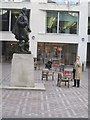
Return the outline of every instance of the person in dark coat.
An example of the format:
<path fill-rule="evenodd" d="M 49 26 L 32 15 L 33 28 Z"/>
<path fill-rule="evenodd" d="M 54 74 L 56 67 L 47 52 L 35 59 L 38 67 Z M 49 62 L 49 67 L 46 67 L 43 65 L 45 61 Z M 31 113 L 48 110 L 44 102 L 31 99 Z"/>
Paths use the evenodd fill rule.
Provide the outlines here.
<path fill-rule="evenodd" d="M 50 70 L 52 66 L 52 63 L 51 58 L 45 65 L 45 67 L 49 69 Z"/>
<path fill-rule="evenodd" d="M 73 80 L 75 80 L 75 66 L 74 64 L 73 71 Z"/>
<path fill-rule="evenodd" d="M 18 40 L 18 44 L 19 52 L 28 52 L 29 50 L 29 37 L 28 33 L 31 32 L 30 27 L 29 29 L 29 24 L 27 16 L 27 9 L 25 8 L 23 8 L 21 12 L 21 13 L 17 19 L 14 27 L 12 31 L 12 33 L 16 36 L 14 37 Z"/>

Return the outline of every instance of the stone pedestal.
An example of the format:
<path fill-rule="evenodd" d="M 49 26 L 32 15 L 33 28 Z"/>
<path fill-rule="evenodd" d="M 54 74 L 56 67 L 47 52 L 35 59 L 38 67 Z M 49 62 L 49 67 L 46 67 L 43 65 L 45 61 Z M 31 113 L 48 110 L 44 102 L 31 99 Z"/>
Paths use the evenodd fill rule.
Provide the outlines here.
<path fill-rule="evenodd" d="M 9 84 L 13 87 L 34 87 L 35 86 L 34 81 L 34 60 L 32 54 L 13 54 L 13 56 L 11 68 L 11 84 Z"/>

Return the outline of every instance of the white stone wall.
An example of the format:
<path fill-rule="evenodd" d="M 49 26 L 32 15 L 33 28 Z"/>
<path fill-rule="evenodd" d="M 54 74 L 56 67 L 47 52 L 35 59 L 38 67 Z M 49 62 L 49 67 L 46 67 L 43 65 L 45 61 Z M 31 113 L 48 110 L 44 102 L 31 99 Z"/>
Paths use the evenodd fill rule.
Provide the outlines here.
<path fill-rule="evenodd" d="M 85 63 L 85 67 L 86 65 L 87 51 L 87 47 L 88 37 L 87 33 L 88 29 L 87 30 L 88 26 L 88 3 L 86 1 L 82 0 L 81 2 L 80 9 L 79 25 L 79 37 L 80 35 L 78 50 L 78 56 L 79 54 L 81 58 L 81 62 Z M 84 41 L 81 39 L 84 38 Z"/>

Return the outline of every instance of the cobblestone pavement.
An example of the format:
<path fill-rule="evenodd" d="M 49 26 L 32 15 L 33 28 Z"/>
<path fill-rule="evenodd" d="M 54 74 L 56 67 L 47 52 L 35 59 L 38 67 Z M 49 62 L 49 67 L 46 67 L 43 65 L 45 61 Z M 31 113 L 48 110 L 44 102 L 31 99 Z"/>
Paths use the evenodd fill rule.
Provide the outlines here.
<path fill-rule="evenodd" d="M 27 118 L 87 118 L 88 116 L 88 71 L 83 72 L 83 78 L 81 82 L 81 86 L 80 88 L 74 87 L 72 87 L 73 83 L 71 80 L 70 84 L 70 88 L 69 88 L 63 84 L 62 85 L 61 87 L 57 87 L 56 85 L 57 77 L 57 72 L 55 72 L 54 81 L 51 80 L 51 79 L 47 81 L 45 80 L 42 81 L 41 78 L 41 70 L 36 70 L 35 73 L 35 81 L 38 82 L 43 82 L 45 85 L 46 91 L 25 90 L 9 90 L 3 89 L 2 92 L 2 116 L 8 118 L 16 117 Z M 9 85 L 10 83 L 10 73 L 11 68 L 10 64 L 3 64 L 2 67 L 2 84 L 5 85 Z"/>

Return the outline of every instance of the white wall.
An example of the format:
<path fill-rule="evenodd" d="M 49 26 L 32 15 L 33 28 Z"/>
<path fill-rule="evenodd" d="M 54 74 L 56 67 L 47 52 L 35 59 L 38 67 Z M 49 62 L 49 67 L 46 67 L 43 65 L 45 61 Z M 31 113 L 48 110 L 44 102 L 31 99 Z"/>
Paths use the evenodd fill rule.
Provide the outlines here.
<path fill-rule="evenodd" d="M 88 23 L 88 5 L 87 1 L 82 0 L 81 3 L 80 7 L 80 11 L 79 24 L 80 22 L 79 27 L 79 35 L 80 37 L 78 49 L 78 55 L 80 55 L 81 59 L 82 60 L 80 61 L 85 63 L 85 67 L 86 65 L 87 51 L 87 47 L 88 37 L 87 33 Z M 84 41 L 82 41 L 82 38 L 84 38 Z"/>
<path fill-rule="evenodd" d="M 15 35 L 11 33 L 13 32 L 0 32 L 0 41 L 11 41 L 9 40 L 13 41 L 17 41 L 16 40 L 14 36 Z"/>

